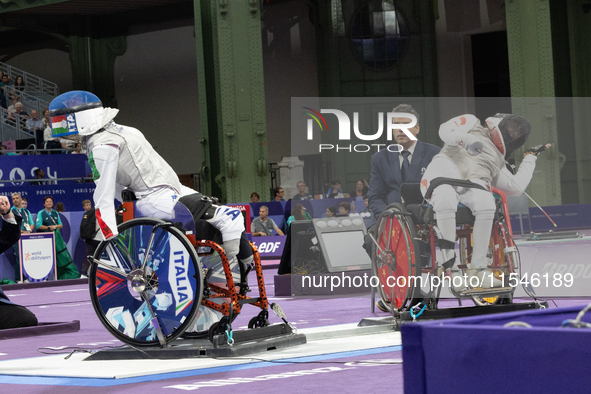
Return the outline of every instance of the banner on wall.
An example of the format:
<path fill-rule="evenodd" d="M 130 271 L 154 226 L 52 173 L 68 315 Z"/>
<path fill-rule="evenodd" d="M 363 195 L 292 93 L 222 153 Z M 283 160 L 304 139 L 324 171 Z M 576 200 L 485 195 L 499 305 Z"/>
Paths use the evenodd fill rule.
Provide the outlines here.
<path fill-rule="evenodd" d="M 34 171 L 39 168 L 43 170 L 46 175 L 45 178 L 49 181 L 60 178 L 67 178 L 84 177 L 88 175 L 87 170 L 87 156 L 78 154 L 71 155 L 65 154 L 57 155 L 33 155 L 29 156 L 25 155 L 17 156 L 2 156 L 1 160 L 0 177 L 1 180 L 14 180 L 14 182 L 8 183 L 0 183 L 0 188 L 11 186 L 23 186 L 23 179 L 31 179 L 35 178 Z M 69 181 L 59 181 L 73 183 L 76 181 L 73 180 Z"/>
<path fill-rule="evenodd" d="M 19 248 L 21 271 L 21 280 L 26 279 L 30 282 L 39 282 L 51 280 L 57 280 L 57 275 L 55 255 L 55 241 L 53 232 L 42 233 L 22 234 L 19 243 Z"/>

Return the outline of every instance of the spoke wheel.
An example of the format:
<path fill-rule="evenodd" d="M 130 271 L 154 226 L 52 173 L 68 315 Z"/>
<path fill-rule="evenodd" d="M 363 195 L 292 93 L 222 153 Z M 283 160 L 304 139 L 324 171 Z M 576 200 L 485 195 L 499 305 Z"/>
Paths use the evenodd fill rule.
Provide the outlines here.
<path fill-rule="evenodd" d="M 416 234 L 413 222 L 407 215 L 399 214 L 407 211 L 401 204 L 391 204 L 379 217 L 377 225 L 377 235 L 376 239 L 379 247 L 374 244 L 372 259 L 373 270 L 379 279 L 378 292 L 383 302 L 391 305 L 393 311 L 398 311 L 404 308 L 413 297 L 418 287 L 416 283 L 409 278 L 417 276 L 416 263 L 420 257 L 414 252 L 419 250 L 416 244 Z"/>
<path fill-rule="evenodd" d="M 152 346 L 163 345 L 157 335 L 162 334 L 162 341 L 169 343 L 181 335 L 193 320 L 201 303 L 202 285 L 202 271 L 198 256 L 190 243 L 180 230 L 159 219 L 147 218 L 129 220 L 118 227 L 119 234 L 116 238 L 100 243 L 93 257 L 104 264 L 92 264 L 89 274 L 89 287 L 92 304 L 101 322 L 117 339 L 134 346 Z"/>

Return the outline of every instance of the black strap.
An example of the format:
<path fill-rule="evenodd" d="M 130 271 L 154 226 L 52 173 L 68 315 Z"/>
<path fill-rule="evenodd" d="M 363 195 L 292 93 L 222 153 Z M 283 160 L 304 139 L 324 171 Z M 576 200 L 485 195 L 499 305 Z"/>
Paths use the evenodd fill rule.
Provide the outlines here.
<path fill-rule="evenodd" d="M 455 248 L 455 242 L 443 239 L 437 239 L 436 241 L 436 245 L 438 246 L 440 250 L 454 250 Z M 454 256 L 450 259 L 444 263 L 442 265 L 443 269 L 446 270 L 450 268 L 454 265 L 456 258 L 455 253 L 454 251 Z"/>
<path fill-rule="evenodd" d="M 430 199 L 435 188 L 443 184 L 447 184 L 453 186 L 457 186 L 461 187 L 481 189 L 486 191 L 487 189 L 481 185 L 473 182 L 469 180 L 465 180 L 450 178 L 440 177 L 432 179 L 425 195 L 425 198 Z"/>
<path fill-rule="evenodd" d="M 454 252 L 454 257 L 442 264 L 443 269 L 446 270 L 452 267 L 453 267 L 454 264 L 456 259 L 455 253 Z"/>
<path fill-rule="evenodd" d="M 455 249 L 455 242 L 443 239 L 437 239 L 436 242 L 436 244 L 440 249 L 453 250 Z"/>

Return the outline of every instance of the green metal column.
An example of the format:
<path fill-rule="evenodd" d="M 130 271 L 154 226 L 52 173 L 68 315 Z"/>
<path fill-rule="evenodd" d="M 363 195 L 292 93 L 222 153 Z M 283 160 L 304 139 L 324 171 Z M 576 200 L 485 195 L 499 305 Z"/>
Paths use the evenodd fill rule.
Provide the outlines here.
<path fill-rule="evenodd" d="M 197 48 L 197 58 L 199 70 L 200 114 L 203 133 L 202 143 L 205 151 L 202 173 L 205 186 L 203 191 L 222 198 L 224 202 L 247 202 L 252 191 L 262 191 L 262 199 L 270 199 L 267 166 L 266 123 L 261 32 L 260 0 L 216 0 L 202 1 L 194 0 L 195 8 Z"/>
<path fill-rule="evenodd" d="M 70 26 L 70 59 L 72 66 L 73 89 L 91 91 L 99 97 L 105 106 L 116 107 L 114 79 L 114 65 L 116 57 L 124 54 L 126 50 L 126 38 L 121 31 L 108 31 L 101 27 L 101 21 L 90 17 L 72 19 Z"/>
<path fill-rule="evenodd" d="M 561 205 L 560 167 L 564 164 L 564 155 L 560 154 L 560 146 L 557 132 L 552 47 L 551 25 L 549 7 L 549 0 L 506 0 L 506 13 L 511 89 L 513 112 L 521 114 L 532 123 L 532 132 L 525 146 L 515 153 L 517 161 L 521 160 L 524 150 L 534 145 L 549 142 L 554 145 L 548 152 L 544 152 L 539 158 L 536 165 L 536 172 L 528 191 L 540 205 Z"/>

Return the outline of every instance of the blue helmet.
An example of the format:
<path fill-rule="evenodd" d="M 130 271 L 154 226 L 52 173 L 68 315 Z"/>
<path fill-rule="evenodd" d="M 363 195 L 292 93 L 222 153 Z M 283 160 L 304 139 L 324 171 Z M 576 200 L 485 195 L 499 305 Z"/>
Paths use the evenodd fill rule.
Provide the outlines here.
<path fill-rule="evenodd" d="M 113 115 L 110 119 L 104 120 L 104 109 L 101 101 L 97 96 L 92 93 L 84 91 L 71 91 L 60 95 L 51 102 L 49 109 L 53 137 L 60 137 L 77 134 L 82 135 L 90 135 L 100 130 L 107 123 L 115 116 Z"/>

